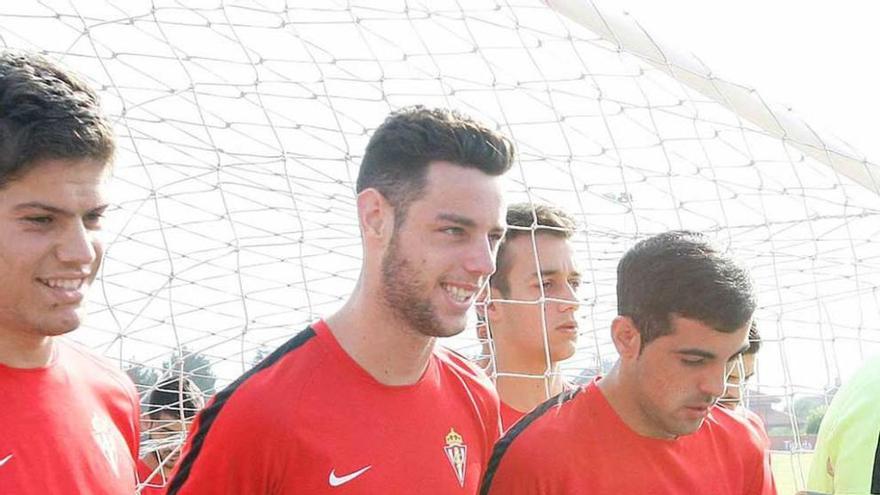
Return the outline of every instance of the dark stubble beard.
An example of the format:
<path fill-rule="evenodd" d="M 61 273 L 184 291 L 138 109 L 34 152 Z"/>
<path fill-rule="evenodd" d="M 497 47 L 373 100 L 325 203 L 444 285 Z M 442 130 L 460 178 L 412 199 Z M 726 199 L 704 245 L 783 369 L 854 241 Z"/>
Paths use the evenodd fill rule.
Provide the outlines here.
<path fill-rule="evenodd" d="M 382 260 L 382 297 L 385 303 L 399 321 L 403 322 L 416 332 L 429 337 L 447 337 L 458 333 L 464 328 L 453 331 L 446 330 L 437 316 L 429 298 L 430 290 L 426 283 L 420 282 L 419 271 L 413 267 L 409 260 L 400 253 L 396 231 L 391 240 L 388 250 Z"/>

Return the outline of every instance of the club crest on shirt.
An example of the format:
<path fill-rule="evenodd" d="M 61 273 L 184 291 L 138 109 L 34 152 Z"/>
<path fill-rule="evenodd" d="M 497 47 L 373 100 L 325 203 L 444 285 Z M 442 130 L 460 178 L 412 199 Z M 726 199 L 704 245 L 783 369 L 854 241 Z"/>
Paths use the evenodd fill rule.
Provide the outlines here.
<path fill-rule="evenodd" d="M 115 475 L 119 477 L 119 471 L 117 449 L 118 441 L 117 443 L 118 432 L 112 422 L 105 416 L 94 412 L 91 420 L 92 428 L 92 435 L 102 453 L 103 453 Z"/>
<path fill-rule="evenodd" d="M 449 432 L 445 438 L 445 445 L 444 450 L 449 461 L 461 486 L 463 487 L 465 478 L 466 466 L 467 446 L 464 444 L 463 437 L 451 427 Z"/>

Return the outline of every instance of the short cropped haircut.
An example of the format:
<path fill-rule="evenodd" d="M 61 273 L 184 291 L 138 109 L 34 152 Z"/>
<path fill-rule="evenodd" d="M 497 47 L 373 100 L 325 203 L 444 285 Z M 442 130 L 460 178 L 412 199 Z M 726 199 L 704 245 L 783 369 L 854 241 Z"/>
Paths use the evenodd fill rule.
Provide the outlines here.
<path fill-rule="evenodd" d="M 429 109 L 419 105 L 401 109 L 390 114 L 374 133 L 367 146 L 357 180 L 356 189 L 358 193 L 372 187 L 380 192 L 395 209 L 395 225 L 401 225 L 405 217 L 409 204 L 420 196 L 424 191 L 428 166 L 432 161 L 446 161 L 465 167 L 477 169 L 491 176 L 501 175 L 511 168 L 514 157 L 514 146 L 510 140 L 498 132 L 458 112 L 444 109 Z"/>
<path fill-rule="evenodd" d="M 148 416 L 152 419 L 159 419 L 160 415 L 172 416 L 177 419 L 191 420 L 205 405 L 204 396 L 195 383 L 190 379 L 183 377 L 176 377 L 160 382 L 147 398 L 145 406 Z"/>
<path fill-rule="evenodd" d="M 576 221 L 570 214 L 558 207 L 545 204 L 534 204 L 526 202 L 510 205 L 507 210 L 506 219 L 508 229 L 498 248 L 496 260 L 496 270 L 490 280 L 490 286 L 497 289 L 505 296 L 510 294 L 509 274 L 511 261 L 507 246 L 509 242 L 518 237 L 531 235 L 532 228 L 536 234 L 546 234 L 569 240 L 573 236 L 576 226 Z"/>
<path fill-rule="evenodd" d="M 0 54 L 0 188 L 25 175 L 36 162 L 47 159 L 94 159 L 103 163 L 110 163 L 115 147 L 111 126 L 102 114 L 96 93 L 87 85 L 71 73 L 43 57 L 32 53 L 5 51 Z"/>
<path fill-rule="evenodd" d="M 756 354 L 760 349 L 762 343 L 761 338 L 757 325 L 753 319 L 750 327 L 748 339 L 749 339 L 749 346 L 744 352 L 744 354 Z"/>
<path fill-rule="evenodd" d="M 697 320 L 721 332 L 733 332 L 748 323 L 756 307 L 751 279 L 746 269 L 715 247 L 702 234 L 686 231 L 671 231 L 654 236 L 639 242 L 628 251 L 618 264 L 617 280 L 618 314 L 632 319 L 639 331 L 643 346 L 657 338 L 671 333 L 670 317 L 674 315 Z"/>

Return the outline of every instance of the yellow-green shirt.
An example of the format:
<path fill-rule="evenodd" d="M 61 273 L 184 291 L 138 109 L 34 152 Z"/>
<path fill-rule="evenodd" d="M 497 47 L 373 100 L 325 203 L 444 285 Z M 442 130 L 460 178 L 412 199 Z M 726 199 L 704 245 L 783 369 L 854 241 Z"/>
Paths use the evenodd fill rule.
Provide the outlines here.
<path fill-rule="evenodd" d="M 880 357 L 875 357 L 865 362 L 855 375 L 840 388 L 828 408 L 820 427 L 807 485 L 809 490 L 838 495 L 859 495 L 880 494 L 880 458 L 878 454 L 880 438 Z"/>

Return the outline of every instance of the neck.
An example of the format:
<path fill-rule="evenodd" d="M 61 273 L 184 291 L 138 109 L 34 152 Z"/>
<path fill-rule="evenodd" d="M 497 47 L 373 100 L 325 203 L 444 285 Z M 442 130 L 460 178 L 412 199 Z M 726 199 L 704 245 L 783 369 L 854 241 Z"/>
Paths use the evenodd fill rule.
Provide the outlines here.
<path fill-rule="evenodd" d="M 621 370 L 621 364 L 619 360 L 608 374 L 598 381 L 598 386 L 614 411 L 631 430 L 642 436 L 654 438 L 671 440 L 677 438 L 655 428 L 651 427 L 651 422 L 642 411 L 638 398 L 633 395 L 632 391 L 637 389 L 633 383 L 634 377 L 629 376 Z"/>
<path fill-rule="evenodd" d="M 567 383 L 557 372 L 556 365 L 548 375 L 524 376 L 500 374 L 496 379 L 496 388 L 502 401 L 516 410 L 523 412 L 530 411 L 548 399 L 564 391 Z"/>
<path fill-rule="evenodd" d="M 52 337 L 29 334 L 18 331 L 0 328 L 0 363 L 9 367 L 27 369 L 44 367 L 50 363 L 53 354 L 54 346 Z"/>
<path fill-rule="evenodd" d="M 422 334 L 394 315 L 373 292 L 365 291 L 360 281 L 352 296 L 342 309 L 326 319 L 331 332 L 348 355 L 380 383 L 393 386 L 414 384 L 422 377 L 428 365 L 433 349 L 435 339 Z"/>
<path fill-rule="evenodd" d="M 550 360 L 548 364 L 547 357 L 543 350 L 537 352 L 533 349 L 522 349 L 522 345 L 512 345 L 508 342 L 501 339 L 495 339 L 496 366 L 498 373 L 510 373 L 528 375 L 536 375 L 543 376 L 558 370 L 558 362 Z"/>
<path fill-rule="evenodd" d="M 525 349 L 520 345 L 498 338 L 495 342 L 496 358 L 495 362 L 497 375 L 496 385 L 499 395 L 503 402 L 517 410 L 524 412 L 529 411 L 549 398 L 562 392 L 566 386 L 566 381 L 558 374 L 559 366 L 558 362 L 551 361 L 548 366 L 547 357 L 544 352 L 536 352 L 532 349 Z M 503 331 L 498 334 L 503 335 Z"/>

